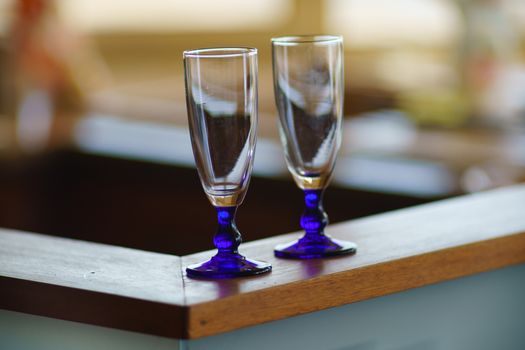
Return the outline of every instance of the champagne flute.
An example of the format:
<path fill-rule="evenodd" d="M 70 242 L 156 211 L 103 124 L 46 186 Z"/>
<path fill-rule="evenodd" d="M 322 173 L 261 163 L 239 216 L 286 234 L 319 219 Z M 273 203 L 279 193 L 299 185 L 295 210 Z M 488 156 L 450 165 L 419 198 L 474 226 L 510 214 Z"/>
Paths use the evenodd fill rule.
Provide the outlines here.
<path fill-rule="evenodd" d="M 287 165 L 298 187 L 303 189 L 306 209 L 300 220 L 301 226 L 305 231 L 304 236 L 296 241 L 276 246 L 275 256 L 286 258 L 308 259 L 356 253 L 356 245 L 350 242 L 333 239 L 324 233 L 324 229 L 328 222 L 328 217 L 323 209 L 322 202 L 323 194 L 331 179 L 337 152 L 340 146 L 344 91 L 343 56 L 342 36 L 320 35 L 318 36 L 292 36 L 272 38 L 273 75 L 276 104 L 278 109 L 280 137 L 284 148 Z"/>
<path fill-rule="evenodd" d="M 249 259 L 239 254 L 238 249 L 241 242 L 241 235 L 235 224 L 235 216 L 237 208 L 242 202 L 249 184 L 251 174 L 256 141 L 258 95 L 257 97 L 257 50 L 253 48 L 209 48 L 185 51 L 183 55 L 184 59 L 186 99 L 192 147 L 201 182 L 208 199 L 217 211 L 218 229 L 213 240 L 218 252 L 207 261 L 189 266 L 186 270 L 189 277 L 226 278 L 258 274 L 271 271 L 271 264 Z"/>

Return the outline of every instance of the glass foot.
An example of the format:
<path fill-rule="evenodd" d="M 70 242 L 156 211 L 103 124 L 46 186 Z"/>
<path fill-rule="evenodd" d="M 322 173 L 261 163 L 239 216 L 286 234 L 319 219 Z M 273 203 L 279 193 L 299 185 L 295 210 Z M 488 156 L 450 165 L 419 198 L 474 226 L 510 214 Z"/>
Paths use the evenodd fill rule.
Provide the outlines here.
<path fill-rule="evenodd" d="M 334 239 L 324 235 L 314 237 L 304 236 L 299 240 L 276 246 L 274 252 L 275 256 L 283 258 L 298 259 L 311 259 L 343 255 L 356 253 L 357 247 L 356 243 Z"/>
<path fill-rule="evenodd" d="M 219 253 L 207 261 L 200 263 L 188 266 L 186 271 L 189 277 L 213 278 L 214 279 L 229 278 L 243 276 L 248 276 L 260 274 L 271 271 L 272 266 L 268 263 L 249 259 L 239 254 L 221 254 Z"/>

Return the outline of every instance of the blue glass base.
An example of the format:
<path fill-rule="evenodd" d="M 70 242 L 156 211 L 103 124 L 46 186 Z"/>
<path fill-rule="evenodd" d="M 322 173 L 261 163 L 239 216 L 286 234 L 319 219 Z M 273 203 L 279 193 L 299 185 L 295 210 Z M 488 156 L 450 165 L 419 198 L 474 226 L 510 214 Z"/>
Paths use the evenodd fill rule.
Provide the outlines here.
<path fill-rule="evenodd" d="M 218 253 L 209 260 L 202 263 L 191 265 L 186 268 L 186 271 L 189 277 L 196 277 L 217 279 L 256 275 L 271 271 L 272 267 L 269 263 L 249 259 L 237 253 L 233 254 L 229 253 L 225 254 Z"/>
<path fill-rule="evenodd" d="M 299 259 L 312 259 L 351 254 L 357 253 L 357 245 L 352 242 L 333 239 L 325 235 L 321 235 L 312 237 L 305 235 L 299 240 L 276 246 L 274 252 L 275 256 L 282 258 Z"/>
<path fill-rule="evenodd" d="M 328 217 L 323 208 L 322 203 L 323 189 L 305 189 L 304 194 L 306 209 L 301 218 L 301 226 L 305 231 L 305 235 L 297 241 L 276 246 L 274 252 L 275 256 L 283 258 L 300 259 L 311 259 L 350 254 L 356 253 L 357 245 L 351 242 L 334 239 L 324 234 L 324 229 L 328 223 Z"/>
<path fill-rule="evenodd" d="M 238 248 L 241 243 L 241 235 L 236 226 L 234 220 L 237 207 L 234 206 L 230 207 L 216 207 L 218 218 L 219 227 L 214 237 L 214 244 L 218 251 L 217 254 L 207 261 L 186 267 L 187 276 L 191 277 L 212 278 L 212 279 L 229 278 L 255 275 L 271 271 L 271 264 L 254 260 L 248 259 L 238 253 Z"/>

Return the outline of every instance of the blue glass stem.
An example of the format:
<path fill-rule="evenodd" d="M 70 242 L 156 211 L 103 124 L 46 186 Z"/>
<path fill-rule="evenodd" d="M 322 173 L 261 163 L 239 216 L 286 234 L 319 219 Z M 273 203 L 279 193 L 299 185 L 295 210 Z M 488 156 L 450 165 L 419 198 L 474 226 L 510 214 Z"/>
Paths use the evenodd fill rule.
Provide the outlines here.
<path fill-rule="evenodd" d="M 215 246 L 218 250 L 218 255 L 227 255 L 238 254 L 238 248 L 242 241 L 241 235 L 235 224 L 235 218 L 237 207 L 235 206 L 228 207 L 216 207 L 219 226 L 213 240 Z"/>
<path fill-rule="evenodd" d="M 306 189 L 304 195 L 306 209 L 301 217 L 300 223 L 305 232 L 304 236 L 295 241 L 276 246 L 274 252 L 277 257 L 297 259 L 313 259 L 348 254 L 354 254 L 356 251 L 356 245 L 351 242 L 335 239 L 325 235 L 324 230 L 328 223 L 328 217 L 323 208 L 322 202 L 324 189 Z"/>
<path fill-rule="evenodd" d="M 188 266 L 186 270 L 189 277 L 220 278 L 231 278 L 239 276 L 245 276 L 254 275 L 271 271 L 271 265 L 265 262 L 249 259 L 238 253 L 238 248 L 242 241 L 240 233 L 236 226 L 235 222 L 236 206 L 230 206 L 228 207 L 216 207 L 219 226 L 213 240 L 218 252 L 208 260 L 201 263 Z"/>
<path fill-rule="evenodd" d="M 301 217 L 300 223 L 302 228 L 305 230 L 305 235 L 310 239 L 315 239 L 317 236 L 320 240 L 324 235 L 324 229 L 328 223 L 328 216 L 324 210 L 322 202 L 323 199 L 324 189 L 308 189 L 304 191 L 304 197 L 306 209 Z"/>

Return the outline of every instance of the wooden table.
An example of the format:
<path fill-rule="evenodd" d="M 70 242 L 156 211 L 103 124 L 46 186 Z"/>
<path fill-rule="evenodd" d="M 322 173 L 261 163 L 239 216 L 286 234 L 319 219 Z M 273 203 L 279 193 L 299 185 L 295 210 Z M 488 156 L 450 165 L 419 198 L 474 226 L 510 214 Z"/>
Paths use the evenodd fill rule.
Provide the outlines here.
<path fill-rule="evenodd" d="M 14 311 L 176 339 L 195 339 L 327 309 L 483 272 L 525 262 L 525 184 L 488 191 L 328 226 L 327 232 L 337 238 L 352 240 L 358 244 L 358 253 L 354 256 L 321 260 L 297 261 L 278 259 L 273 256 L 272 247 L 297 237 L 297 232 L 242 244 L 241 252 L 251 257 L 272 262 L 273 271 L 267 275 L 230 280 L 212 281 L 189 279 L 184 272 L 184 266 L 210 256 L 211 251 L 184 256 L 175 256 L 24 232 L 0 230 L 0 308 Z"/>

